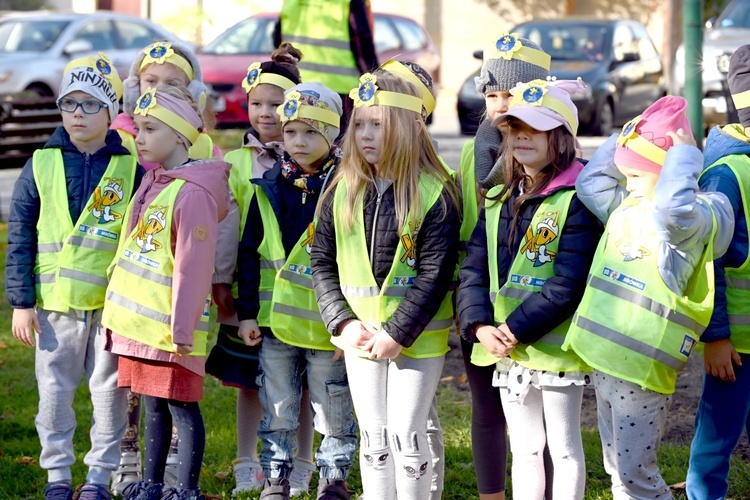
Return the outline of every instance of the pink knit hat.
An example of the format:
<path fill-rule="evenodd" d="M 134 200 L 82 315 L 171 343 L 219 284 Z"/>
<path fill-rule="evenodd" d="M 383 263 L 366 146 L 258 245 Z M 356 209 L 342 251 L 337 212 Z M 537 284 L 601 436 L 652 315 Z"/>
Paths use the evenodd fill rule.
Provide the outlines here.
<path fill-rule="evenodd" d="M 618 146 L 615 151 L 614 160 L 617 165 L 655 173 L 660 173 L 667 152 L 674 144 L 672 138 L 667 135 L 668 131 L 676 132 L 680 128 L 692 137 L 691 127 L 686 112 L 688 104 L 684 98 L 675 96 L 666 96 L 659 99 L 645 110 L 643 114 L 628 122 L 623 128 L 617 142 Z"/>

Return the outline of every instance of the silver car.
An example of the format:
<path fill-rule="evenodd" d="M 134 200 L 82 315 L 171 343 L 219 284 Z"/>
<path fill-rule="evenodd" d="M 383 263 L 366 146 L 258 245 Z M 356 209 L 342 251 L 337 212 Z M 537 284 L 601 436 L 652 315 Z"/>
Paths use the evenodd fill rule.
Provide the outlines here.
<path fill-rule="evenodd" d="M 59 13 L 44 12 L 8 14 L 0 18 L 0 95 L 31 91 L 43 97 L 56 96 L 64 69 L 71 59 L 104 51 L 111 60 L 124 80 L 137 53 L 155 40 L 180 40 L 176 36 L 153 22 L 133 16 L 103 11 L 91 14 Z"/>

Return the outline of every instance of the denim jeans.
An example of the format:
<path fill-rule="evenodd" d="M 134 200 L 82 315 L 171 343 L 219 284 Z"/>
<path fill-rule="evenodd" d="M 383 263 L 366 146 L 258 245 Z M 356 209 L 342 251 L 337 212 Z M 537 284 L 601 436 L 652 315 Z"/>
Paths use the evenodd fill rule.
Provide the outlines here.
<path fill-rule="evenodd" d="M 306 349 L 287 344 L 275 338 L 269 329 L 263 328 L 263 339 L 260 354 L 260 378 L 259 397 L 263 410 L 263 417 L 258 434 L 262 442 L 260 462 L 267 477 L 289 477 L 293 467 L 303 382 L 303 374 L 306 370 L 314 427 L 322 436 L 322 440 L 315 454 L 316 462 L 321 478 L 336 479 L 345 479 L 348 475 L 357 447 L 357 425 L 353 412 L 353 406 L 343 357 L 334 362 L 332 351 Z"/>

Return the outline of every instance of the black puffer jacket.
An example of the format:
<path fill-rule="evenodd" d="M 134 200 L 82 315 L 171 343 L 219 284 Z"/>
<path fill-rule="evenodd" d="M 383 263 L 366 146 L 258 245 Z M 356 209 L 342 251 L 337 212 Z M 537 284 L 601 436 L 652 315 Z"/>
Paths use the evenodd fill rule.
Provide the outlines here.
<path fill-rule="evenodd" d="M 443 191 L 442 197 L 426 214 L 416 240 L 417 277 L 401 303 L 388 322 L 383 324 L 383 329 L 403 347 L 410 347 L 437 312 L 451 284 L 456 264 L 459 241 L 460 218 L 457 210 L 447 194 Z M 338 327 L 343 321 L 356 318 L 341 292 L 337 261 L 336 237 L 334 225 L 333 204 L 334 196 L 330 195 L 323 202 L 312 251 L 313 283 L 323 319 L 330 334 L 337 334 Z M 377 192 L 374 185 L 370 185 L 364 196 L 364 219 L 366 238 L 371 249 L 374 237 L 374 252 L 369 258 L 374 277 L 381 288 L 390 270 L 400 238 L 401 231 L 397 226 L 393 186 L 386 188 L 377 209 Z"/>
<path fill-rule="evenodd" d="M 36 303 L 34 270 L 37 242 L 36 226 L 40 211 L 40 199 L 33 173 L 33 162 L 30 158 L 26 163 L 14 187 L 8 223 L 8 245 L 6 259 L 6 295 L 12 308 L 32 308 Z M 56 148 L 62 150 L 67 189 L 69 213 L 73 224 L 77 221 L 106 170 L 112 155 L 130 155 L 129 151 L 123 147 L 117 131 L 107 131 L 105 146 L 94 154 L 83 154 L 71 143 L 69 135 L 62 126 L 57 128 L 43 148 Z M 137 166 L 133 191 L 135 193 L 145 172 L 142 166 Z"/>
<path fill-rule="evenodd" d="M 572 199 L 566 221 L 561 233 L 558 250 L 554 263 L 555 276 L 547 279 L 540 292 L 533 294 L 509 315 L 506 322 L 510 330 L 522 344 L 531 344 L 563 322 L 573 314 L 582 297 L 591 263 L 602 232 L 602 225 L 574 194 Z M 490 277 L 489 277 L 485 212 L 483 208 L 468 246 L 468 254 L 461 268 L 458 298 L 458 312 L 462 338 L 472 342 L 478 342 L 473 332 L 475 324 L 494 324 L 492 304 L 489 295 Z M 502 206 L 499 224 L 497 254 L 499 287 L 506 282 L 513 259 L 519 252 L 520 244 L 533 217 L 543 200 L 561 189 L 573 189 L 573 184 L 565 183 L 544 193 L 526 200 L 521 207 L 516 224 L 514 241 L 510 241 L 510 229 L 513 218 L 513 206 L 519 195 L 518 190 L 514 191 L 507 202 Z"/>

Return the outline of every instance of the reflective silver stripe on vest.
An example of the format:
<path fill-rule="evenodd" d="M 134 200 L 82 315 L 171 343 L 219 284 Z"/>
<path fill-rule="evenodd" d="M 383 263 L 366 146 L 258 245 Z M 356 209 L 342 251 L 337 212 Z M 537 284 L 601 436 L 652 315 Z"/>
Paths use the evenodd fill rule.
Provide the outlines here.
<path fill-rule="evenodd" d="M 133 263 L 126 259 L 120 257 L 117 266 L 130 273 L 149 280 L 155 283 L 171 287 L 172 285 L 172 278 L 170 277 L 161 275 L 150 271 Z"/>
<path fill-rule="evenodd" d="M 312 283 L 311 279 L 301 275 L 297 273 L 294 273 L 286 269 L 282 269 L 280 273 L 279 277 L 308 289 L 313 289 Z"/>
<path fill-rule="evenodd" d="M 58 272 L 61 277 L 67 278 L 78 281 L 89 283 L 103 287 L 107 287 L 109 283 L 106 277 L 104 277 L 76 270 L 61 267 Z"/>
<path fill-rule="evenodd" d="M 278 303 L 274 303 L 273 310 L 281 314 L 313 321 L 322 321 L 321 316 L 319 312 L 312 311 L 305 309 L 295 307 Z"/>
<path fill-rule="evenodd" d="M 576 314 L 573 321 L 577 326 L 594 334 L 632 351 L 636 352 L 676 370 L 681 370 L 686 363 L 668 353 L 602 325 L 598 323 Z"/>
<path fill-rule="evenodd" d="M 345 41 L 315 38 L 311 37 L 296 35 L 283 35 L 283 41 L 293 43 L 313 45 L 323 47 L 327 47 L 345 50 L 350 50 L 350 43 Z"/>
<path fill-rule="evenodd" d="M 495 304 L 494 303 L 495 301 L 497 296 L 497 292 L 490 292 L 489 294 L 491 303 Z"/>
<path fill-rule="evenodd" d="M 56 275 L 54 274 L 42 274 L 40 275 L 35 275 L 35 282 L 37 283 L 44 284 L 55 283 L 56 281 Z"/>
<path fill-rule="evenodd" d="M 195 330 L 196 331 L 201 331 L 208 332 L 209 329 L 209 325 L 208 320 L 200 320 Z"/>
<path fill-rule="evenodd" d="M 340 286 L 343 294 L 346 297 L 366 298 L 375 297 L 380 294 L 380 289 L 376 286 L 365 287 L 361 287 L 345 285 L 341 284 Z"/>
<path fill-rule="evenodd" d="M 346 76 L 359 77 L 360 75 L 359 69 L 313 63 L 305 62 L 299 62 L 297 65 L 299 69 Z"/>
<path fill-rule="evenodd" d="M 404 297 L 411 286 L 405 286 L 403 287 L 385 287 L 383 290 L 383 295 L 391 297 Z"/>
<path fill-rule="evenodd" d="M 74 245 L 87 248 L 109 252 L 115 253 L 117 250 L 118 245 L 115 243 L 106 242 L 77 236 L 71 236 L 67 241 L 68 244 Z"/>
<path fill-rule="evenodd" d="M 273 292 L 271 291 L 260 291 L 259 294 L 259 300 L 262 301 L 270 301 L 272 300 Z"/>
<path fill-rule="evenodd" d="M 454 318 L 446 318 L 448 319 L 438 320 L 433 319 L 426 325 L 425 330 L 433 331 L 446 329 L 451 327 L 454 323 Z"/>
<path fill-rule="evenodd" d="M 628 290 L 609 281 L 599 277 L 593 276 L 590 281 L 590 285 L 594 288 L 629 302 L 650 311 L 655 314 L 666 319 L 671 322 L 684 327 L 700 335 L 706 328 L 687 315 L 680 313 L 637 292 Z"/>
<path fill-rule="evenodd" d="M 271 269 L 278 270 L 282 268 L 285 262 L 285 259 L 281 259 L 270 261 L 272 260 L 268 260 L 262 259 L 260 262 L 260 269 Z"/>
<path fill-rule="evenodd" d="M 728 320 L 730 325 L 739 326 L 745 326 L 750 325 L 750 315 L 738 315 L 728 314 Z"/>
<path fill-rule="evenodd" d="M 60 243 L 55 243 L 37 244 L 37 253 L 51 253 L 58 252 L 62 251 L 63 245 L 60 241 Z"/>
<path fill-rule="evenodd" d="M 548 333 L 536 341 L 539 342 L 558 346 L 562 346 L 565 340 L 565 334 Z"/>
<path fill-rule="evenodd" d="M 171 315 L 161 313 L 120 295 L 108 289 L 106 296 L 106 300 L 121 306 L 139 315 L 157 322 L 169 325 L 171 324 Z"/>
<path fill-rule="evenodd" d="M 499 294 L 505 297 L 520 300 L 522 301 L 529 297 L 536 292 L 534 291 L 527 290 L 510 287 L 502 287 Z"/>
<path fill-rule="evenodd" d="M 734 288 L 745 289 L 747 290 L 750 289 L 750 279 L 746 279 L 726 276 L 727 285 Z"/>

